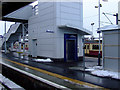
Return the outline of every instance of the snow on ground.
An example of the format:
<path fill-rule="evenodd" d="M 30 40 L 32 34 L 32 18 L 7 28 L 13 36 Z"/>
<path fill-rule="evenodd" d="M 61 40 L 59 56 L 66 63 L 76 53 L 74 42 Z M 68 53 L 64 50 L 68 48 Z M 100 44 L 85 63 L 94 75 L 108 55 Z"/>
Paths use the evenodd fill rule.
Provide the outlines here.
<path fill-rule="evenodd" d="M 12 81 L 5 77 L 1 74 L 0 75 L 0 82 L 1 82 L 7 86 L 12 89 L 15 88 L 20 89 L 24 89 L 22 87 L 16 84 Z"/>
<path fill-rule="evenodd" d="M 45 59 L 35 59 L 36 62 L 54 62 L 49 58 Z"/>
<path fill-rule="evenodd" d="M 120 75 L 119 77 L 120 71 L 119 73 L 117 72 L 116 72 L 105 70 L 102 69 L 102 66 L 95 66 L 93 67 L 87 67 L 89 68 L 84 70 L 86 71 L 90 71 L 91 73 L 91 74 L 103 77 L 109 77 L 117 79 L 120 79 Z"/>
<path fill-rule="evenodd" d="M 85 69 L 85 71 L 94 71 L 96 69 L 91 69 L 93 68 L 89 69 Z"/>
<path fill-rule="evenodd" d="M 105 77 L 109 77 L 113 78 L 120 79 L 119 74 L 118 76 L 118 72 L 114 72 L 105 70 L 97 70 L 90 72 L 95 75 Z"/>
<path fill-rule="evenodd" d="M 103 67 L 101 66 L 95 66 L 91 67 L 86 67 L 88 68 L 84 70 L 86 71 L 91 71 L 98 70 L 102 70 Z"/>
<path fill-rule="evenodd" d="M 23 59 L 23 56 L 20 57 Z"/>

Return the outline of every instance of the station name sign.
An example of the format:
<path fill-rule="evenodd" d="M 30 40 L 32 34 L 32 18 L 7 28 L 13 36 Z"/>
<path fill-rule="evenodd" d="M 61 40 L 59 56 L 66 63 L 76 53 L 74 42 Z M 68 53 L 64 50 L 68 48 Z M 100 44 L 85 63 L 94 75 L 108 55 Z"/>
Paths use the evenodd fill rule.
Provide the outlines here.
<path fill-rule="evenodd" d="M 54 31 L 52 30 L 46 30 L 46 32 L 50 33 L 54 33 Z"/>
<path fill-rule="evenodd" d="M 2 34 L 1 36 L 0 34 L 0 38 L 3 38 Z"/>

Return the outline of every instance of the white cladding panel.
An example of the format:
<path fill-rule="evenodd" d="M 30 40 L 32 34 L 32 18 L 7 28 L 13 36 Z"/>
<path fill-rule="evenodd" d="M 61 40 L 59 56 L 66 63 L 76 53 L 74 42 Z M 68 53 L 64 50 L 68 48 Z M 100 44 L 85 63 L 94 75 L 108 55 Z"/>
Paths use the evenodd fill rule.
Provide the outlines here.
<path fill-rule="evenodd" d="M 66 2 L 62 3 L 57 3 L 59 4 L 57 10 L 58 10 L 57 13 L 60 13 L 60 19 L 57 20 L 60 20 L 60 24 L 59 22 L 60 25 L 64 25 L 68 24 L 79 27 L 83 27 L 83 6 L 82 2 Z"/>
<path fill-rule="evenodd" d="M 105 43 L 104 41 L 104 45 L 118 45 L 118 39 L 119 41 L 118 36 L 118 32 L 112 32 L 114 33 L 110 32 L 112 33 L 107 33 L 107 32 L 103 34 L 105 35 L 104 39 Z"/>
<path fill-rule="evenodd" d="M 119 38 L 120 34 L 119 30 L 115 30 L 107 31 L 108 30 L 102 32 L 103 34 L 103 52 L 104 66 L 105 69 L 114 71 L 118 71 L 118 66 L 120 62 L 119 60 L 120 56 L 119 53 L 120 47 Z"/>
<path fill-rule="evenodd" d="M 119 50 L 118 46 L 105 46 L 104 49 L 104 56 L 107 57 L 118 57 L 118 48 Z"/>
<path fill-rule="evenodd" d="M 29 29 L 36 31 L 35 32 L 34 36 L 32 32 L 31 34 L 31 38 L 32 36 L 33 40 L 35 36 L 37 40 L 37 56 L 53 57 L 54 55 L 55 50 L 54 49 L 55 45 L 53 44 L 55 44 L 54 40 L 53 36 L 54 38 L 55 33 L 51 33 L 47 32 L 47 30 L 51 30 L 54 31 L 54 24 L 55 22 L 54 15 L 55 17 L 54 12 L 54 7 L 53 3 L 48 3 L 40 2 L 38 5 L 38 10 L 39 14 L 36 16 L 31 17 L 29 20 L 29 26 L 30 24 Z M 30 41 L 32 42 L 31 39 Z M 32 50 L 31 51 L 32 53 Z"/>
<path fill-rule="evenodd" d="M 119 66 L 118 66 L 120 63 L 120 61 L 119 61 L 115 59 L 105 59 L 104 63 L 106 64 L 105 67 L 105 69 L 115 71 L 117 71 L 115 72 L 119 71 Z M 108 64 L 108 65 L 107 66 L 107 64 Z"/>

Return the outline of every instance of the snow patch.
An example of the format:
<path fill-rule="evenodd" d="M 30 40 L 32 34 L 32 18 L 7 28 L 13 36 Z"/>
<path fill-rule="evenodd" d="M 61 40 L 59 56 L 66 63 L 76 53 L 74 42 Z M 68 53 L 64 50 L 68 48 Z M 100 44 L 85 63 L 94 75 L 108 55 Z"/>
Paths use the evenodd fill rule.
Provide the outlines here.
<path fill-rule="evenodd" d="M 100 66 L 95 66 L 91 67 L 87 67 L 90 69 L 102 69 L 104 67 Z"/>
<path fill-rule="evenodd" d="M 35 59 L 36 62 L 54 62 L 49 58 L 45 59 Z"/>
<path fill-rule="evenodd" d="M 95 66 L 93 67 L 87 67 L 89 68 L 84 70 L 86 71 L 90 71 L 91 73 L 92 74 L 98 76 L 105 77 L 109 77 L 117 79 L 120 79 L 119 74 L 120 74 L 120 72 L 118 73 L 119 72 L 115 72 L 106 70 L 101 69 L 104 67 L 100 66 Z"/>
<path fill-rule="evenodd" d="M 23 59 L 23 56 L 20 57 Z"/>
<path fill-rule="evenodd" d="M 92 68 L 97 69 L 102 69 L 104 67 L 100 66 L 95 66 Z"/>
<path fill-rule="evenodd" d="M 92 66 L 94 67 L 89 67 L 86 69 L 84 70 L 87 71 L 91 71 L 98 70 L 102 70 L 103 67 L 101 66 Z"/>
<path fill-rule="evenodd" d="M 114 72 L 105 70 L 97 70 L 90 72 L 95 75 L 105 77 L 109 77 L 113 78 L 120 79 L 119 74 L 118 76 L 118 72 Z"/>
<path fill-rule="evenodd" d="M 89 69 L 85 69 L 85 71 L 94 71 L 96 69 L 91 69 L 93 68 Z"/>

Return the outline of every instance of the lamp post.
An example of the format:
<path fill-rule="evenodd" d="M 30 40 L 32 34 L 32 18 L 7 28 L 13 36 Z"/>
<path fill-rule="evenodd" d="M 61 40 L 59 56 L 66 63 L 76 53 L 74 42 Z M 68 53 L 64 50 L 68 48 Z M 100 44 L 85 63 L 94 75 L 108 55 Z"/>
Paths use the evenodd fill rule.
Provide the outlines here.
<path fill-rule="evenodd" d="M 93 27 L 94 23 L 91 23 L 92 29 L 92 40 L 93 38 Z"/>
<path fill-rule="evenodd" d="M 85 39 L 83 35 L 82 39 L 83 45 L 83 69 L 85 72 Z"/>
<path fill-rule="evenodd" d="M 97 33 L 99 33 L 99 47 L 98 60 L 98 66 L 101 66 L 101 62 L 100 57 L 101 57 L 100 48 L 100 32 L 101 34 L 100 29 L 100 7 L 102 7 L 101 3 L 100 5 L 100 0 L 98 0 L 98 6 L 95 6 L 95 8 L 98 8 L 98 29 Z"/>
<path fill-rule="evenodd" d="M 116 16 L 116 25 L 118 25 L 118 20 L 119 22 L 118 17 L 118 13 L 112 15 L 115 16 Z"/>

